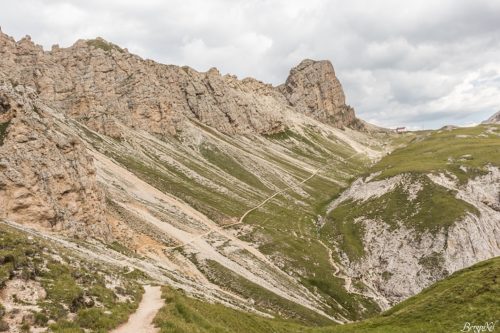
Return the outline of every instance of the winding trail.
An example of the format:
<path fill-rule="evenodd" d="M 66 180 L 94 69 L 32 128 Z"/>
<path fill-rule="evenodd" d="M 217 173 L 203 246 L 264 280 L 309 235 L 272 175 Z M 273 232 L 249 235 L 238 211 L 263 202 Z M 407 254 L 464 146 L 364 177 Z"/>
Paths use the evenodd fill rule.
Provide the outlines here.
<path fill-rule="evenodd" d="M 157 313 L 164 305 L 164 301 L 161 297 L 161 288 L 158 286 L 147 286 L 144 286 L 145 292 L 139 305 L 137 311 L 130 316 L 127 322 L 123 324 L 116 329 L 112 330 L 111 333 L 155 333 L 159 332 L 159 328 L 154 327 L 153 320 Z"/>
<path fill-rule="evenodd" d="M 311 175 L 304 179 L 299 183 L 290 185 L 276 192 L 267 198 L 259 204 L 245 212 L 240 218 L 238 222 L 227 225 L 221 227 L 223 228 L 227 228 L 235 225 L 242 224 L 246 216 L 255 210 L 261 207 L 278 195 L 283 193 L 293 188 L 303 184 L 315 176 L 323 169 L 330 165 L 329 163 L 325 163 L 325 164 L 314 171 Z M 361 153 L 357 152 L 359 153 L 355 153 L 342 161 L 345 162 L 351 159 Z"/>
<path fill-rule="evenodd" d="M 320 239 L 318 239 L 318 242 L 324 247 L 328 254 L 328 259 L 330 264 L 334 270 L 334 275 L 340 278 L 344 278 L 343 275 L 338 275 L 340 271 L 340 267 L 337 265 L 333 259 L 333 251 Z"/>
<path fill-rule="evenodd" d="M 326 166 L 326 164 L 316 170 L 309 176 L 303 180 L 299 183 L 288 186 L 274 193 L 259 204 L 250 209 L 243 214 L 237 222 L 230 224 L 219 227 L 222 229 L 225 229 L 237 225 L 242 224 L 246 216 L 253 211 L 261 207 L 278 195 L 285 192 L 290 189 L 305 183 L 307 181 L 316 175 L 320 170 Z M 206 232 L 198 235 L 187 242 L 173 247 L 171 247 L 167 250 L 174 250 L 183 247 L 192 243 L 198 239 L 202 238 L 209 235 L 213 232 L 219 231 L 215 228 L 214 228 Z"/>
<path fill-rule="evenodd" d="M 274 193 L 257 205 L 251 208 L 244 213 L 237 222 L 230 224 L 221 226 L 220 229 L 226 229 L 233 226 L 242 224 L 245 218 L 253 211 L 258 209 L 277 196 L 293 188 L 301 185 L 317 175 L 323 169 L 330 165 L 329 163 L 325 163 L 324 165 L 318 168 L 307 177 L 300 182 L 299 183 L 290 185 Z M 204 233 L 197 235 L 187 242 L 167 249 L 170 251 L 181 248 L 209 235 L 214 232 L 218 232 L 220 230 L 217 228 L 212 228 Z M 357 155 L 362 154 L 358 151 L 342 161 L 344 163 L 355 157 Z"/>
<path fill-rule="evenodd" d="M 325 164 L 325 165 L 317 169 L 309 176 L 301 181 L 300 183 L 296 184 L 290 185 L 276 192 L 267 198 L 259 204 L 245 212 L 240 218 L 238 222 L 231 224 L 223 226 L 223 228 L 227 228 L 235 225 L 242 224 L 246 216 L 252 212 L 253 211 L 261 207 L 278 195 L 283 193 L 290 189 L 298 186 L 303 184 L 315 176 L 320 170 L 324 168 L 327 164 Z"/>
<path fill-rule="evenodd" d="M 352 278 L 345 274 L 341 272 L 341 268 L 337 264 L 333 258 L 333 251 L 320 239 L 318 239 L 318 241 L 325 249 L 328 253 L 328 259 L 331 266 L 334 270 L 333 275 L 336 277 L 344 280 L 344 287 L 348 293 L 351 293 L 356 294 L 362 296 L 366 296 L 353 290 L 352 285 Z"/>

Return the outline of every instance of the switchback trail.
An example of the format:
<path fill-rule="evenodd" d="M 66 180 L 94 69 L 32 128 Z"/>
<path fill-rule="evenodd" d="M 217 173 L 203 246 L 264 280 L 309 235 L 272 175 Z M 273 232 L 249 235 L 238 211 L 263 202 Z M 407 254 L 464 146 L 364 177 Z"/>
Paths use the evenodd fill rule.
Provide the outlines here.
<path fill-rule="evenodd" d="M 136 312 L 131 315 L 126 323 L 123 324 L 116 329 L 111 331 L 111 333 L 155 333 L 160 332 L 158 328 L 154 327 L 153 320 L 157 313 L 164 305 L 164 301 L 161 297 L 161 288 L 157 286 L 144 286 L 145 292 Z"/>

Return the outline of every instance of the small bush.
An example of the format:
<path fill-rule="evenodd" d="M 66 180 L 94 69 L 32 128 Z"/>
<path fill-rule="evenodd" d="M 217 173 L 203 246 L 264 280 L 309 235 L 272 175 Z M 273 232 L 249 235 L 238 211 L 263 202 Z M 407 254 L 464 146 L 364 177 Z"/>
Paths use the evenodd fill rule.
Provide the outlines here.
<path fill-rule="evenodd" d="M 21 326 L 21 331 L 24 332 L 30 332 L 30 327 L 31 327 L 29 323 L 23 323 Z"/>
<path fill-rule="evenodd" d="M 101 328 L 112 328 L 114 323 L 110 320 L 109 315 L 104 314 L 102 310 L 97 308 L 91 308 L 89 309 L 80 310 L 78 313 L 77 323 L 78 323 L 80 327 L 91 329 L 95 330 Z"/>
<path fill-rule="evenodd" d="M 49 326 L 50 330 L 54 332 L 55 333 L 84 333 L 84 330 L 80 328 L 78 324 L 76 323 L 64 320 L 60 320 L 55 324 L 53 324 Z"/>
<path fill-rule="evenodd" d="M 4 123 L 0 123 L 0 146 L 2 146 L 4 142 L 4 140 L 7 134 L 7 129 L 10 123 L 10 121 L 8 121 Z"/>
<path fill-rule="evenodd" d="M 40 326 L 44 326 L 46 325 L 48 321 L 48 317 L 45 314 L 41 313 L 35 313 L 34 316 L 34 321 L 35 325 Z"/>

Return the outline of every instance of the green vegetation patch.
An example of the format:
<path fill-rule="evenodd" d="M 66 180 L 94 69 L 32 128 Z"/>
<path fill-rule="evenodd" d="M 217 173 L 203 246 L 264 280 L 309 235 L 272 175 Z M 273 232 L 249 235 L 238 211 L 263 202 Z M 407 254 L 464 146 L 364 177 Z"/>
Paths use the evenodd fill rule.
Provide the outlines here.
<path fill-rule="evenodd" d="M 7 130 L 9 125 L 10 125 L 10 121 L 6 121 L 8 122 L 0 123 L 0 146 L 2 146 L 4 142 L 5 138 L 7 134 Z"/>
<path fill-rule="evenodd" d="M 293 130 L 287 129 L 286 130 L 274 133 L 267 134 L 263 134 L 263 136 L 269 139 L 274 140 L 286 140 L 291 138 L 292 136 L 293 138 L 294 132 L 292 131 Z"/>
<path fill-rule="evenodd" d="M 314 287 L 324 298 L 332 309 L 341 314 L 354 320 L 359 320 L 373 316 L 380 312 L 379 306 L 372 300 L 357 294 L 349 294 L 345 289 L 345 280 L 335 277 L 331 271 L 325 271 L 303 280 L 303 284 L 309 288 Z"/>
<path fill-rule="evenodd" d="M 247 170 L 239 163 L 236 160 L 213 145 L 205 144 L 200 145 L 200 153 L 211 163 L 215 165 L 227 173 L 235 177 L 249 185 L 269 193 L 269 189 L 252 173 Z"/>
<path fill-rule="evenodd" d="M 107 52 L 110 52 L 111 50 L 115 50 L 122 53 L 124 52 L 124 50 L 118 46 L 110 42 L 105 41 L 104 39 L 98 38 L 97 39 L 93 39 L 89 40 L 86 41 L 87 45 L 91 46 L 95 48 L 101 49 Z"/>
<path fill-rule="evenodd" d="M 264 310 L 271 310 L 273 315 L 277 315 L 283 318 L 299 323 L 304 323 L 318 325 L 324 325 L 333 323 L 330 320 L 294 302 L 288 300 L 254 283 L 226 268 L 213 260 L 207 260 L 206 264 L 208 268 L 206 273 L 211 280 L 216 283 L 247 298 L 253 299 L 257 308 Z"/>
<path fill-rule="evenodd" d="M 0 303 L 0 332 L 3 332 L 8 331 L 9 327 L 9 326 L 3 319 L 3 318 L 5 314 L 5 310 L 4 306 Z"/>
<path fill-rule="evenodd" d="M 426 257 L 422 258 L 419 260 L 419 264 L 423 266 L 426 269 L 430 271 L 434 271 L 439 270 L 442 266 L 444 262 L 444 259 L 441 253 L 433 252 L 433 253 Z"/>
<path fill-rule="evenodd" d="M 364 233 L 363 220 L 368 219 L 381 223 L 386 223 L 393 229 L 397 228 L 400 223 L 419 232 L 430 231 L 436 231 L 442 228 L 447 228 L 469 213 L 476 215 L 480 214 L 475 207 L 455 197 L 455 193 L 434 183 L 423 175 L 414 174 L 409 176 L 409 183 L 421 183 L 421 188 L 414 199 L 410 200 L 407 193 L 401 184 L 391 191 L 377 198 L 372 198 L 362 202 L 349 200 L 342 203 L 327 216 L 327 221 L 321 232 L 329 241 L 337 240 L 341 248 L 351 259 L 356 260 L 364 255 L 363 237 Z"/>
<path fill-rule="evenodd" d="M 166 305 L 159 312 L 155 318 L 154 322 L 160 329 L 160 333 L 190 333 L 194 332 L 199 333 L 226 333 L 241 332 L 264 333 L 273 332 L 278 333 L 299 332 L 306 328 L 297 324 L 277 319 L 271 319 L 248 313 L 232 309 L 219 304 L 213 304 L 194 299 L 186 296 L 181 291 L 175 291 L 165 286 L 162 290 Z"/>
<path fill-rule="evenodd" d="M 397 149 L 385 157 L 375 165 L 371 172 L 381 171 L 380 179 L 390 177 L 401 173 L 414 172 L 425 173 L 443 171 L 448 171 L 454 174 L 463 182 L 472 176 L 480 174 L 485 165 L 489 164 L 500 166 L 500 125 L 481 125 L 476 127 L 455 129 L 450 131 L 445 130 L 429 132 L 416 136 L 409 144 L 402 148 Z M 464 170 L 461 166 L 465 166 L 467 171 Z"/>
<path fill-rule="evenodd" d="M 140 281 L 144 279 L 144 275 L 136 274 L 129 274 L 116 268 L 112 269 L 95 262 L 88 262 L 49 242 L 35 237 L 28 237 L 23 233 L 0 223 L 0 290 L 5 286 L 5 282 L 12 278 L 36 281 L 41 285 L 46 292 L 46 298 L 39 300 L 37 305 L 41 310 L 34 313 L 34 325 L 40 327 L 46 327 L 51 319 L 54 323 L 49 326 L 51 332 L 85 332 L 107 332 L 111 329 L 126 321 L 129 315 L 135 311 L 141 298 L 143 291 Z M 117 287 L 112 289 L 107 287 L 106 277 L 119 281 Z M 29 324 L 25 327 L 21 329 L 29 330 Z M 4 313 L 0 308 L 0 314 Z"/>

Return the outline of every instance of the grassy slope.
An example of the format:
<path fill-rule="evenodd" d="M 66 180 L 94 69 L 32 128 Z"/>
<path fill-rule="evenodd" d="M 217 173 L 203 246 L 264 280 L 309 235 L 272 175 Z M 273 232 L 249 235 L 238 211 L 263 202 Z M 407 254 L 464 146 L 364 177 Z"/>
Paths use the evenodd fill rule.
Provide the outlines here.
<path fill-rule="evenodd" d="M 239 311 L 229 308 L 219 304 L 211 304 L 188 297 L 178 291 L 165 287 L 163 290 L 163 297 L 166 301 L 166 304 L 157 315 L 154 321 L 159 328 L 161 333 L 216 333 L 245 332 L 263 333 L 274 332 L 278 333 L 294 332 L 298 332 L 307 328 L 295 323 L 279 320 L 268 319 L 260 316 Z"/>
<path fill-rule="evenodd" d="M 317 241 L 318 237 L 316 219 L 324 212 L 325 204 L 340 193 L 341 187 L 330 179 L 341 179 L 348 182 L 353 178 L 346 179 L 336 173 L 337 168 L 341 167 L 352 175 L 359 173 L 366 166 L 358 159 L 345 163 L 332 160 L 319 176 L 313 178 L 302 186 L 309 196 L 299 198 L 286 194 L 278 196 L 269 202 L 261 209 L 254 211 L 244 221 L 254 227 L 253 233 L 245 236 L 246 240 L 260 244 L 260 251 L 274 258 L 283 270 L 296 278 L 309 289 L 322 295 L 330 307 L 330 314 L 340 313 L 344 316 L 351 319 L 359 319 L 379 312 L 377 305 L 366 299 L 347 294 L 342 281 L 333 277 L 332 270 L 328 260 L 328 255 L 324 248 Z M 339 307 L 339 303 L 345 308 Z M 350 156 L 345 153 L 344 157 Z"/>
<path fill-rule="evenodd" d="M 358 324 L 348 325 L 320 331 L 321 332 L 374 332 L 386 333 L 407 332 L 460 332 L 467 321 L 474 325 L 482 325 L 486 322 L 496 322 L 500 316 L 500 265 L 500 256 L 477 264 L 469 268 L 456 272 L 449 277 L 437 283 L 426 289 L 419 294 L 399 304 L 377 317 Z"/>
<path fill-rule="evenodd" d="M 302 187 L 307 193 L 307 197 L 297 197 L 289 194 L 280 195 L 266 204 L 262 209 L 255 211 L 248 215 L 246 222 L 254 227 L 253 234 L 245 236 L 247 240 L 260 243 L 259 250 L 279 261 L 283 270 L 301 281 L 304 286 L 322 296 L 330 307 L 329 312 L 332 314 L 339 313 L 352 320 L 356 320 L 370 316 L 378 312 L 378 306 L 369 300 L 364 298 L 348 294 L 345 290 L 343 281 L 334 277 L 328 259 L 328 254 L 318 241 L 318 235 L 316 223 L 317 217 L 323 215 L 327 204 L 341 192 L 342 188 L 334 179 L 348 183 L 367 168 L 368 162 L 354 156 L 355 152 L 335 143 L 333 139 L 323 137 L 311 131 L 301 135 L 287 130 L 287 132 L 278 136 L 272 136 L 272 140 L 292 150 L 302 147 L 302 159 L 307 160 L 313 156 L 320 161 L 321 165 L 326 165 L 319 175 L 311 179 Z M 320 146 L 324 151 L 313 153 Z M 339 170 L 343 171 L 347 174 L 340 174 Z M 346 162 L 342 160 L 352 158 Z"/>
<path fill-rule="evenodd" d="M 500 125 L 481 125 L 476 127 L 466 128 L 460 128 L 449 131 L 445 130 L 422 133 L 406 146 L 393 152 L 379 162 L 370 172 L 382 172 L 378 179 L 388 177 L 407 172 L 425 173 L 439 171 L 450 171 L 463 181 L 476 174 L 487 164 L 500 165 Z M 467 167 L 468 171 L 459 170 L 461 165 Z"/>
<path fill-rule="evenodd" d="M 253 232 L 242 237 L 246 240 L 259 244 L 262 252 L 276 259 L 282 269 L 292 275 L 313 292 L 321 294 L 331 308 L 326 311 L 332 314 L 340 313 L 351 320 L 363 318 L 378 312 L 378 307 L 370 301 L 346 294 L 341 280 L 332 278 L 332 269 L 328 261 L 328 252 L 317 242 L 318 236 L 315 221 L 319 215 L 323 215 L 327 204 L 342 190 L 342 183 L 346 184 L 368 168 L 368 161 L 359 156 L 348 146 L 334 137 L 325 137 L 308 128 L 302 132 L 289 130 L 283 134 L 255 139 L 250 145 L 243 140 L 229 137 L 200 125 L 200 130 L 207 135 L 200 145 L 188 151 L 189 143 L 183 143 L 182 138 L 167 142 L 177 148 L 169 150 L 154 142 L 141 142 L 143 155 L 132 156 L 128 147 L 120 147 L 124 143 L 104 141 L 90 132 L 85 134 L 96 148 L 114 159 L 139 177 L 162 191 L 174 194 L 217 222 L 222 222 L 229 218 L 236 219 L 251 207 L 256 205 L 274 192 L 276 188 L 284 188 L 288 184 L 271 172 L 256 178 L 254 166 L 241 163 L 242 150 L 254 155 L 257 163 L 261 158 L 271 163 L 264 168 L 279 170 L 294 178 L 296 183 L 309 176 L 314 169 L 324 166 L 320 174 L 301 186 L 303 194 L 290 191 L 273 199 L 260 209 L 253 212 L 246 217 L 245 222 L 253 226 Z M 228 193 L 217 193 L 183 173 L 182 168 L 174 167 L 162 159 L 161 154 L 169 156 L 185 167 L 229 189 Z M 214 274 L 214 282 L 228 286 L 241 285 L 241 279 L 234 277 L 232 283 L 216 280 L 218 275 Z M 255 191 L 245 193 L 229 176 L 234 177 Z M 296 317 L 312 318 L 308 312 L 297 307 Z M 277 301 L 267 308 L 280 308 L 284 305 Z M 249 200 L 245 203 L 232 194 L 233 192 Z M 311 167 L 307 170 L 293 160 L 305 163 Z M 268 294 L 265 289 L 254 291 L 262 295 Z M 275 152 L 280 151 L 293 161 Z M 343 308 L 336 303 L 341 303 Z"/>
<path fill-rule="evenodd" d="M 448 227 L 468 213 L 478 214 L 477 210 L 471 205 L 455 197 L 455 193 L 433 183 L 425 175 L 426 173 L 449 172 L 453 174 L 463 183 L 469 179 L 485 172 L 486 164 L 500 166 L 500 139 L 498 135 L 500 126 L 484 125 L 472 128 L 463 128 L 447 131 L 423 132 L 414 136 L 410 143 L 388 155 L 367 171 L 365 175 L 381 172 L 377 179 L 390 177 L 403 173 L 408 173 L 412 183 L 419 182 L 423 187 L 414 201 L 410 200 L 401 185 L 378 198 L 369 199 L 363 203 L 348 201 L 341 204 L 326 217 L 326 223 L 321 235 L 332 245 L 337 236 L 341 249 L 352 259 L 358 259 L 365 253 L 362 239 L 363 231 L 361 223 L 353 223 L 360 218 L 368 218 L 386 223 L 393 228 L 400 222 L 418 231 L 433 231 Z M 466 166 L 465 171 L 461 166 Z"/>
<path fill-rule="evenodd" d="M 187 332 L 294 332 L 328 333 L 371 332 L 375 333 L 408 332 L 459 332 L 466 321 L 476 325 L 497 320 L 500 316 L 500 280 L 500 258 L 495 258 L 477 264 L 471 267 L 460 271 L 426 289 L 421 293 L 401 303 L 390 310 L 374 318 L 355 324 L 331 326 L 318 328 L 302 326 L 291 322 L 266 318 L 238 311 L 216 304 L 211 304 L 190 298 L 177 291 L 165 287 L 163 296 L 166 300 L 166 305 L 156 317 L 155 322 L 161 329 L 161 333 L 174 332 L 178 333 Z"/>
<path fill-rule="evenodd" d="M 234 291 L 238 294 L 247 299 L 252 299 L 255 308 L 272 315 L 298 323 L 309 324 L 320 324 L 324 325 L 332 323 L 328 319 L 298 304 L 277 295 L 242 277 L 236 274 L 214 261 L 210 260 L 206 264 L 209 268 L 207 275 L 210 280 L 217 282 L 225 288 Z"/>
<path fill-rule="evenodd" d="M 126 321 L 128 317 L 137 307 L 143 291 L 137 279 L 141 274 L 127 273 L 106 267 L 94 262 L 90 263 L 49 242 L 31 237 L 4 225 L 0 224 L 0 291 L 7 281 L 14 278 L 38 281 L 45 290 L 48 296 L 37 304 L 41 310 L 34 313 L 35 322 L 34 326 L 41 327 L 47 327 L 49 319 L 56 323 L 50 325 L 51 331 L 69 333 L 84 332 L 83 328 L 90 332 L 106 332 L 111 329 Z M 105 276 L 120 278 L 123 284 L 120 289 L 110 289 L 106 287 Z M 129 301 L 119 302 L 119 295 L 130 297 Z M 94 307 L 86 301 L 91 298 L 94 303 L 102 305 L 99 307 Z"/>
<path fill-rule="evenodd" d="M 469 150 L 477 150 L 479 146 L 483 146 L 480 151 L 493 154 L 496 148 L 490 144 L 496 140 L 492 135 L 480 136 L 487 129 L 461 129 L 449 132 L 399 135 L 392 143 L 403 146 L 371 168 L 368 163 L 357 156 L 346 162 L 340 160 L 351 157 L 355 152 L 331 137 L 325 137 L 307 128 L 301 133 L 290 130 L 281 134 L 267 137 L 263 142 L 256 141 L 252 147 L 200 125 L 200 130 L 209 133 L 206 140 L 186 158 L 182 138 L 170 143 L 179 147 L 174 150 L 166 150 L 154 142 L 142 143 L 143 156 L 132 156 L 127 147 L 119 148 L 120 142 L 112 147 L 92 138 L 94 145 L 144 180 L 163 191 L 174 194 L 218 222 L 231 218 L 235 218 L 273 192 L 271 188 L 255 175 L 251 167 L 243 165 L 240 160 L 242 150 L 256 155 L 291 175 L 298 181 L 309 176 L 310 172 L 274 153 L 268 146 L 276 145 L 287 155 L 298 161 L 306 162 L 313 168 L 326 165 L 320 174 L 301 186 L 307 195 L 301 195 L 292 191 L 278 196 L 263 207 L 248 215 L 244 222 L 253 226 L 253 231 L 243 236 L 244 239 L 260 245 L 258 249 L 274 259 L 284 271 L 298 279 L 307 288 L 323 296 L 330 307 L 329 314 L 339 313 L 352 320 L 359 320 L 375 314 L 380 310 L 372 301 L 345 293 L 342 280 L 333 278 L 327 252 L 317 241 L 319 236 L 328 241 L 328 234 L 318 235 L 315 222 L 318 217 L 324 215 L 327 204 L 342 191 L 343 187 L 338 181 L 347 184 L 355 178 L 378 170 L 383 171 L 381 177 L 387 177 L 405 171 L 426 172 L 440 166 L 460 173 L 447 163 L 450 154 L 457 162 Z M 424 193 L 426 198 L 431 198 L 420 214 L 425 219 L 409 219 L 407 223 L 425 227 L 425 220 L 438 221 L 445 225 L 463 212 L 455 207 L 467 207 L 450 193 L 443 193 L 441 188 L 428 184 Z M 322 229 L 340 232 L 349 243 L 344 246 L 344 250 L 351 255 L 362 255 L 361 230 L 357 230 L 353 224 L 343 222 L 355 218 L 356 209 L 345 207 L 344 216 L 336 221 L 342 221 L 342 225 Z M 383 217 L 386 213 L 394 217 L 400 217 L 401 196 L 396 193 L 390 197 L 384 197 L 372 203 L 374 217 Z M 172 165 L 163 160 L 162 154 L 168 155 L 185 167 L 231 190 L 227 194 L 215 192 L 184 173 L 183 169 Z M 228 289 L 240 293 L 240 286 L 252 283 L 239 277 L 226 274 L 223 280 L 214 268 L 211 278 Z M 297 308 L 295 315 L 288 313 L 285 317 L 309 318 L 309 324 L 319 324 L 303 309 Z M 223 174 L 231 175 L 256 191 L 249 194 L 235 184 Z M 283 308 L 283 303 L 276 297 L 267 307 L 268 311 Z M 264 178 L 280 188 L 286 185 L 279 178 Z M 460 140 L 460 149 L 456 151 L 446 143 L 450 140 Z M 267 295 L 267 291 L 258 287 L 253 291 L 257 299 Z M 471 166 L 482 166 L 480 159 L 467 160 Z M 409 161 L 410 157 L 415 159 L 421 155 L 426 157 L 418 164 Z M 376 209 L 386 205 L 395 208 L 387 212 Z M 438 210 L 432 207 L 437 203 L 450 209 Z M 230 194 L 235 193 L 250 200 L 245 202 Z M 409 203 L 405 203 L 407 212 L 416 209 Z M 460 138 L 456 135 L 474 135 L 474 137 Z M 447 219 L 434 219 L 444 215 Z M 429 215 L 428 211 L 436 213 Z"/>

